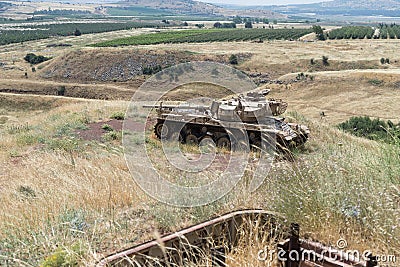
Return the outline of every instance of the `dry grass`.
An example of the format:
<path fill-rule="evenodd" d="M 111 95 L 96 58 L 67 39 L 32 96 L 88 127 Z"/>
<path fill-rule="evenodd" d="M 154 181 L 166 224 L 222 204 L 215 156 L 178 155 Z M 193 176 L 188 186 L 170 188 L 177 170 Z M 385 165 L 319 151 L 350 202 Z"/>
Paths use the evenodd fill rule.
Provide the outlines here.
<path fill-rule="evenodd" d="M 241 208 L 262 208 L 279 212 L 287 216 L 289 222 L 300 222 L 302 230 L 301 234 L 334 245 L 339 238 L 346 238 L 350 249 L 373 249 L 374 253 L 397 253 L 400 248 L 399 232 L 400 188 L 399 147 L 353 137 L 331 127 L 354 115 L 366 115 L 398 121 L 398 72 L 395 61 L 400 57 L 396 40 L 358 41 L 336 41 L 309 43 L 279 41 L 260 44 L 249 43 L 187 44 L 150 46 L 151 49 L 172 49 L 209 54 L 254 53 L 252 59 L 239 67 L 246 70 L 266 72 L 276 67 L 276 75 L 290 71 L 308 71 L 310 58 L 320 59 L 325 54 L 336 68 L 340 61 L 360 62 L 361 67 L 388 56 L 395 63 L 384 70 L 325 72 L 314 72 L 315 79 L 288 85 L 270 85 L 273 97 L 282 98 L 289 102 L 289 108 L 303 114 L 305 118 L 296 113 L 285 114 L 288 118 L 310 125 L 312 138 L 302 151 L 295 152 L 296 160 L 292 162 L 277 160 L 262 187 L 254 193 L 248 193 L 245 182 L 222 200 L 205 207 L 185 209 L 173 208 L 156 202 L 145 195 L 132 180 L 124 160 L 121 145 L 118 140 L 102 143 L 88 142 L 78 139 L 73 133 L 74 129 L 85 127 L 88 123 L 108 119 L 113 112 L 126 110 L 127 102 L 90 100 L 45 96 L 0 94 L 0 198 L 4 208 L 0 213 L 0 265 L 7 263 L 17 266 L 38 266 L 45 257 L 66 251 L 83 265 L 89 265 L 107 253 L 136 244 L 152 237 L 156 230 L 162 233 L 173 231 L 208 218 L 213 215 Z M 121 83 L 98 85 L 43 81 L 34 76 L 21 82 L 21 71 L 1 69 L 1 84 L 7 87 L 14 87 L 34 93 L 41 90 L 53 90 L 61 86 L 89 91 L 94 94 L 119 90 L 124 94 L 126 85 Z M 14 54 L 18 60 L 14 65 L 29 70 L 30 66 L 20 60 L 23 55 L 36 49 L 41 53 L 45 51 L 44 44 L 59 41 L 56 39 L 1 47 L 1 55 L 10 65 Z M 245 241 L 232 256 L 242 266 L 252 258 L 260 244 Z M 61 40 L 81 46 L 99 36 L 105 39 L 115 37 L 118 32 Z M 60 55 L 70 50 L 55 48 L 47 54 Z M 155 157 L 159 146 L 158 141 L 151 138 Z M 291 80 L 297 74 L 281 77 Z M 244 180 L 250 180 L 251 167 Z M 320 118 L 320 111 L 325 111 L 326 117 Z M 182 96 L 178 88 L 177 95 Z"/>
<path fill-rule="evenodd" d="M 366 71 L 349 71 L 308 73 L 315 77 L 314 81 L 304 81 L 287 86 L 283 85 L 271 86 L 266 86 L 273 90 L 270 97 L 281 98 L 289 103 L 289 110 L 296 110 L 308 117 L 329 124 L 335 125 L 348 119 L 353 116 L 367 116 L 380 118 L 385 120 L 400 121 L 396 114 L 400 113 L 398 102 L 400 101 L 398 91 L 398 81 L 400 81 L 400 75 L 395 72 L 385 71 L 380 72 L 364 70 Z M 295 75 L 285 76 L 289 79 L 296 77 Z M 325 117 L 320 116 L 321 111 L 325 113 Z"/>
<path fill-rule="evenodd" d="M 23 96 L 3 96 L 10 103 L 2 111 L 2 116 L 11 118 L 0 127 L 2 153 L 0 155 L 2 161 L 0 178 L 1 200 L 4 205 L 0 218 L 0 241 L 3 247 L 0 260 L 12 264 L 38 265 L 46 256 L 69 252 L 82 265 L 91 264 L 102 255 L 151 238 L 156 228 L 162 233 L 179 229 L 217 214 L 240 208 L 261 208 L 276 211 L 287 216 L 289 222 L 297 221 L 301 224 L 303 235 L 331 244 L 344 237 L 352 249 L 374 249 L 374 253 L 393 253 L 400 248 L 399 231 L 395 226 L 399 217 L 399 148 L 380 144 L 349 136 L 317 120 L 306 120 L 295 113 L 289 115 L 311 127 L 313 138 L 294 162 L 276 161 L 262 188 L 253 193 L 247 192 L 245 182 L 223 199 L 209 206 L 187 209 L 173 208 L 150 200 L 134 183 L 127 168 L 119 142 L 98 144 L 77 139 L 68 133 L 70 128 L 80 127 L 87 122 L 103 120 L 126 107 L 126 102 L 67 100 L 62 98 Z M 233 266 L 244 266 L 265 243 L 246 242 L 231 255 Z M 28 121 L 29 127 L 12 132 L 9 127 L 17 122 L 23 125 Z M 158 141 L 154 140 L 149 143 L 157 156 Z M 37 103 L 30 112 L 25 111 L 30 101 Z M 250 171 L 243 180 L 249 180 Z"/>

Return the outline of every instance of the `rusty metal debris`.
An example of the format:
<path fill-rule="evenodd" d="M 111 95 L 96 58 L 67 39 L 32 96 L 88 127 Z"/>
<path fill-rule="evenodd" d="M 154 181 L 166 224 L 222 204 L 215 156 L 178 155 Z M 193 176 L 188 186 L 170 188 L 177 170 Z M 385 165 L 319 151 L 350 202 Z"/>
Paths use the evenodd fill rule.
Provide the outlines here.
<path fill-rule="evenodd" d="M 318 242 L 300 239 L 300 226 L 296 224 L 291 224 L 288 231 L 283 229 L 285 227 L 278 221 L 284 219 L 277 214 L 261 210 L 239 210 L 184 229 L 179 231 L 114 254 L 104 258 L 98 263 L 96 267 L 118 266 L 184 266 L 188 263 L 195 263 L 205 257 L 211 257 L 211 266 L 227 266 L 226 257 L 238 244 L 239 238 L 246 230 L 251 233 L 252 226 L 257 228 L 257 235 L 263 234 L 277 243 L 277 251 L 284 251 L 277 258 L 283 267 L 372 267 L 377 266 L 376 258 L 369 254 L 367 260 L 357 258 L 343 251 L 326 246 Z M 284 237 L 285 241 L 278 243 L 277 236 Z M 286 232 L 283 236 L 277 232 Z M 298 256 L 293 258 L 293 254 Z"/>
<path fill-rule="evenodd" d="M 239 232 L 245 223 L 250 222 L 259 227 L 265 233 L 269 233 L 272 237 L 276 228 L 276 219 L 277 215 L 263 210 L 243 210 L 230 213 L 208 221 L 187 228 L 169 235 L 164 236 L 157 240 L 150 241 L 129 249 L 116 253 L 105 258 L 98 263 L 96 267 L 113 266 L 184 266 L 184 262 L 196 262 L 204 251 L 210 252 L 214 266 L 224 266 L 225 254 L 236 245 L 239 239 Z"/>

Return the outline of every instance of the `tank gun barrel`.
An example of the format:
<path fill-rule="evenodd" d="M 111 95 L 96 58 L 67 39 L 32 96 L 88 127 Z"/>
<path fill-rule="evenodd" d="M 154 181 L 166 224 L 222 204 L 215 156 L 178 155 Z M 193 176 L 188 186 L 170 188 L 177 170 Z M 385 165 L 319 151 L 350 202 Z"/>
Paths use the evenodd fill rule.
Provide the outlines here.
<path fill-rule="evenodd" d="M 162 110 L 166 110 L 170 111 L 177 110 L 190 110 L 203 111 L 203 112 L 210 108 L 208 107 L 210 106 L 194 105 L 187 104 L 177 105 L 166 105 L 161 103 L 158 105 L 143 105 L 142 107 L 144 108 L 157 109 L 161 111 Z"/>

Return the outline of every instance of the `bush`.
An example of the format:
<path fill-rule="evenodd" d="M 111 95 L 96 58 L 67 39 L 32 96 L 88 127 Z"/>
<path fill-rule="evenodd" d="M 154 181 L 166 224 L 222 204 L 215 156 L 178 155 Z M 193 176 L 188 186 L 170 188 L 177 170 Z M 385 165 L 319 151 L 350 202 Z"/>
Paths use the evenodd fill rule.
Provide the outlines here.
<path fill-rule="evenodd" d="M 116 112 L 112 114 L 110 118 L 113 119 L 120 120 L 124 120 L 125 118 L 125 113 L 123 112 Z"/>
<path fill-rule="evenodd" d="M 217 23 L 214 23 L 213 27 L 216 28 L 221 28 L 222 26 L 223 25 L 219 22 L 215 22 Z"/>
<path fill-rule="evenodd" d="M 238 57 L 236 55 L 232 54 L 229 59 L 229 63 L 233 65 L 237 65 L 238 63 Z"/>
<path fill-rule="evenodd" d="M 323 65 L 326 65 L 324 66 L 329 65 L 328 59 L 330 59 L 326 56 L 323 56 L 322 59 Z"/>
<path fill-rule="evenodd" d="M 24 60 L 31 64 L 38 64 L 48 60 L 52 58 L 41 56 L 43 55 L 36 55 L 32 53 L 28 53 L 24 58 Z"/>
<path fill-rule="evenodd" d="M 151 75 L 157 73 L 162 70 L 162 67 L 159 65 L 158 65 L 154 67 L 150 66 L 147 66 L 143 68 L 143 74 L 146 75 Z"/>
<path fill-rule="evenodd" d="M 110 131 L 106 133 L 103 136 L 103 140 L 106 141 L 120 141 L 122 138 L 122 132 L 120 131 Z"/>
<path fill-rule="evenodd" d="M 76 28 L 74 32 L 75 37 L 76 36 L 80 36 L 82 34 L 80 30 Z"/>
<path fill-rule="evenodd" d="M 64 86 L 60 86 L 57 90 L 57 95 L 60 96 L 64 96 L 65 95 L 66 87 Z"/>
<path fill-rule="evenodd" d="M 367 116 L 362 117 L 353 117 L 349 119 L 349 120 L 338 125 L 339 128 L 354 135 L 359 137 L 363 137 L 372 140 L 383 141 L 391 143 L 392 142 L 398 142 L 400 137 L 400 132 L 399 125 L 394 125 L 394 123 L 390 121 L 386 122 L 379 119 L 372 119 Z"/>
<path fill-rule="evenodd" d="M 382 65 L 385 64 L 385 58 L 382 58 L 381 57 L 380 62 Z"/>
<path fill-rule="evenodd" d="M 112 127 L 108 124 L 103 124 L 102 127 L 102 129 L 108 132 L 114 131 Z"/>
<path fill-rule="evenodd" d="M 76 244 L 70 248 L 66 249 L 62 249 L 60 248 L 55 252 L 44 259 L 44 260 L 40 266 L 43 267 L 48 267 L 75 266 L 79 266 L 80 264 L 79 265 L 80 260 L 84 254 L 84 248 L 82 245 Z"/>
<path fill-rule="evenodd" d="M 245 28 L 253 28 L 252 23 L 253 22 L 247 21 L 245 24 Z"/>
<path fill-rule="evenodd" d="M 385 83 L 384 82 L 383 80 L 376 79 L 372 79 L 368 81 L 368 83 L 375 86 L 379 86 Z"/>

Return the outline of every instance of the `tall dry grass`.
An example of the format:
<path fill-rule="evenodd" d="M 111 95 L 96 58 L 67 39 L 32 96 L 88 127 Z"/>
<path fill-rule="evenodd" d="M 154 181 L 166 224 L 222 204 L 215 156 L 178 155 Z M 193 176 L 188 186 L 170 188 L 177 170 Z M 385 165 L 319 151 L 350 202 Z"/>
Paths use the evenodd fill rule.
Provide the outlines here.
<path fill-rule="evenodd" d="M 77 127 L 84 127 L 89 122 L 107 119 L 113 112 L 123 110 L 127 104 L 123 102 L 91 101 L 75 101 L 45 108 L 38 107 L 35 111 L 8 108 L 2 111 L 2 116 L 13 118 L 0 126 L 1 167 L 0 182 L 0 197 L 3 208 L 0 212 L 0 263 L 18 266 L 35 266 L 53 263 L 62 258 L 64 262 L 81 265 L 91 265 L 103 255 L 122 248 L 126 248 L 153 237 L 154 232 L 166 233 L 228 211 L 243 208 L 262 208 L 283 214 L 287 219 L 287 223 L 298 222 L 301 226 L 301 235 L 335 245 L 338 238 L 346 238 L 351 249 L 372 249 L 375 254 L 396 253 L 400 248 L 400 232 L 399 228 L 400 208 L 400 146 L 384 144 L 353 137 L 316 120 L 309 120 L 295 113 L 290 114 L 293 119 L 309 125 L 312 131 L 312 137 L 303 150 L 294 152 L 295 161 L 277 159 L 261 188 L 250 194 L 244 182 L 228 195 L 217 202 L 204 207 L 181 209 L 158 203 L 144 194 L 133 182 L 124 160 L 122 150 L 118 142 L 97 143 L 80 140 L 70 133 Z M 243 266 L 265 244 L 245 240 L 230 257 L 234 260 L 231 266 Z M 19 120 L 21 124 L 29 123 L 29 129 L 13 132 L 9 126 Z M 159 147 L 156 139 L 150 142 L 154 151 Z M 244 180 L 249 180 L 251 173 L 247 173 Z M 34 99 L 46 103 L 48 99 Z"/>

